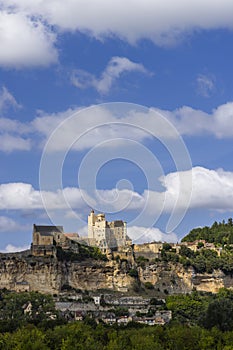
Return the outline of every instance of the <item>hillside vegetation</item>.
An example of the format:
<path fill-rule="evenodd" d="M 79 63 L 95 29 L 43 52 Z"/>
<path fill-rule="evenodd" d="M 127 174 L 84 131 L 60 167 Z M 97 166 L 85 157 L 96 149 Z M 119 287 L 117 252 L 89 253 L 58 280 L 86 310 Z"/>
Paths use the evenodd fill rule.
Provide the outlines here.
<path fill-rule="evenodd" d="M 205 240 L 206 242 L 213 243 L 217 245 L 220 245 L 233 244 L 233 219 L 229 218 L 227 222 L 223 221 L 219 223 L 215 221 L 213 225 L 210 227 L 206 226 L 202 228 L 196 228 L 190 231 L 190 233 L 183 238 L 181 242 L 192 242 L 196 240 Z"/>
<path fill-rule="evenodd" d="M 26 293 L 18 294 L 0 290 L 0 307 L 1 311 L 0 334 L 0 350 L 76 350 L 150 350 L 154 349 L 163 350 L 178 350 L 223 349 L 228 350 L 232 349 L 233 339 L 233 292 L 223 289 L 216 295 L 194 292 L 188 295 L 167 296 L 165 305 L 173 312 L 173 320 L 165 326 L 147 326 L 132 322 L 125 326 L 109 326 L 100 321 L 98 325 L 93 319 L 86 317 L 83 322 L 78 321 L 69 323 L 65 318 L 60 318 L 55 308 L 51 297 L 37 293 Z M 24 309 L 29 302 L 31 306 L 31 312 L 24 313 Z M 52 315 L 57 315 L 55 319 L 48 317 Z"/>

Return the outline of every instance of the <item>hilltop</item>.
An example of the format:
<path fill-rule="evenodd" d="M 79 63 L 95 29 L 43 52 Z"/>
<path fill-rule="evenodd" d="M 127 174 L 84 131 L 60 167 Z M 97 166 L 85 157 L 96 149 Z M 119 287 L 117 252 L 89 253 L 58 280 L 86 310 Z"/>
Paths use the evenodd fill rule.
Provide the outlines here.
<path fill-rule="evenodd" d="M 227 222 L 223 221 L 219 223 L 215 221 L 212 226 L 208 227 L 209 226 L 206 226 L 202 228 L 196 228 L 190 231 L 190 233 L 183 238 L 181 242 L 192 242 L 198 240 L 204 240 L 209 243 L 213 243 L 217 245 L 228 245 L 233 244 L 233 219 L 229 218 Z"/>

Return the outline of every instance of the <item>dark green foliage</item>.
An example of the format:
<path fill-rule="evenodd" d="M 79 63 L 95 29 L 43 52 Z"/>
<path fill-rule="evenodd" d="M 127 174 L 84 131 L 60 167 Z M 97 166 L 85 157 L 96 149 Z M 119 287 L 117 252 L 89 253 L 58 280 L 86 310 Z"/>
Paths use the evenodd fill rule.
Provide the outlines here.
<path fill-rule="evenodd" d="M 229 244 L 233 244 L 233 222 L 232 218 L 229 218 L 227 223 L 223 222 L 218 222 L 220 223 L 215 222 L 211 227 L 206 226 L 202 228 L 198 228 L 191 230 L 189 234 L 185 236 L 182 240 L 182 242 L 192 242 L 196 240 L 205 240 L 206 242 L 223 245 L 228 243 Z"/>
<path fill-rule="evenodd" d="M 145 326 L 131 322 L 126 326 L 120 327 L 116 325 L 111 327 L 101 323 L 97 325 L 94 319 L 86 317 L 83 322 L 74 322 L 49 328 L 48 323 L 41 327 L 41 321 L 35 326 L 33 319 L 39 310 L 41 320 L 48 310 L 54 311 L 52 297 L 34 293 L 25 293 L 19 294 L 2 291 L 0 301 L 3 313 L 6 312 L 4 320 L 7 324 L 8 315 L 14 318 L 16 313 L 19 320 L 17 329 L 14 327 L 6 332 L 0 332 L 0 350 L 14 350 L 18 349 L 27 350 L 114 350 L 154 350 L 186 350 L 223 349 L 228 350 L 232 349 L 233 339 L 233 292 L 222 288 L 217 295 L 194 292 L 187 295 L 167 296 L 166 301 L 167 308 L 173 312 L 173 319 L 171 323 L 165 326 Z M 29 321 L 24 319 L 21 306 L 29 298 L 32 304 L 34 315 Z M 128 315 L 128 309 L 119 307 L 113 310 L 117 316 Z M 146 316 L 152 316 L 155 312 L 156 308 L 152 306 Z M 151 305 L 159 305 L 162 301 L 152 298 Z"/>
<path fill-rule="evenodd" d="M 128 316 L 129 314 L 129 312 L 127 308 L 125 307 L 119 307 L 121 306 L 114 308 L 116 309 L 109 310 L 112 312 L 118 317 L 121 316 Z"/>
<path fill-rule="evenodd" d="M 202 242 L 198 242 L 197 247 L 199 249 L 203 247 L 204 247 L 204 243 Z"/>
<path fill-rule="evenodd" d="M 164 301 L 160 299 L 152 298 L 151 297 L 150 304 L 151 305 L 162 306 L 166 306 L 164 304 Z"/>
<path fill-rule="evenodd" d="M 208 329 L 215 327 L 222 331 L 233 331 L 233 292 L 225 289 L 221 289 L 216 295 L 212 294 L 192 292 L 194 293 L 186 295 L 169 296 L 167 297 L 166 304 L 167 308 L 173 312 L 173 322 L 177 321 L 182 324 L 197 325 L 202 326 Z"/>
<path fill-rule="evenodd" d="M 64 323 L 64 319 L 61 319 L 55 307 L 54 302 L 51 295 L 45 295 L 35 292 L 15 293 L 7 291 L 1 291 L 0 306 L 0 332 L 10 332 L 15 330 L 19 327 L 23 325 L 31 324 L 35 325 L 39 327 L 52 327 L 60 323 Z M 27 311 L 27 306 L 29 308 Z"/>
<path fill-rule="evenodd" d="M 206 328 L 210 329 L 214 326 L 218 328 L 222 331 L 229 331 L 233 329 L 233 302 L 231 299 L 225 298 L 221 298 L 211 302 L 208 306 L 203 322 L 203 324 Z"/>
<path fill-rule="evenodd" d="M 226 274 L 233 276 L 233 252 L 229 251 L 228 252 L 224 250 L 221 255 L 222 256 L 218 256 L 216 252 L 214 250 L 206 249 L 201 249 L 201 250 L 194 253 L 194 251 L 192 257 L 188 258 L 184 256 L 180 256 L 179 262 L 183 264 L 184 267 L 187 267 L 192 266 L 198 274 L 199 273 L 211 273 L 216 269 L 220 269 Z"/>
<path fill-rule="evenodd" d="M 150 282 L 145 282 L 145 284 L 144 284 L 146 289 L 152 289 L 150 290 L 154 289 L 154 287 L 152 283 Z"/>
<path fill-rule="evenodd" d="M 129 272 L 128 272 L 131 277 L 138 278 L 138 273 L 137 269 L 130 269 Z"/>
<path fill-rule="evenodd" d="M 209 296 L 205 295 L 203 296 L 196 292 L 194 292 L 191 294 L 184 295 L 168 296 L 166 299 L 166 304 L 167 308 L 173 312 L 173 319 L 178 321 L 181 323 L 195 324 L 199 324 L 200 320 L 203 316 L 208 306 Z"/>
<path fill-rule="evenodd" d="M 196 255 L 195 254 L 192 250 L 185 246 L 181 246 L 179 253 L 181 256 L 184 256 L 188 258 L 192 258 Z"/>
<path fill-rule="evenodd" d="M 161 251 L 161 257 L 162 261 L 166 262 L 170 262 L 168 261 L 175 263 L 179 262 L 179 255 L 174 252 L 172 250 L 168 251 L 167 251 L 163 249 Z"/>
<path fill-rule="evenodd" d="M 215 327 L 210 330 L 206 330 L 198 326 L 191 326 L 174 323 L 166 327 L 158 326 L 143 326 L 132 324 L 122 328 L 109 327 L 102 324 L 92 326 L 92 325 L 79 322 L 69 324 L 57 327 L 53 330 L 43 331 L 32 326 L 22 328 L 11 334 L 0 334 L 0 350 L 17 350 L 15 349 L 27 350 L 122 350 L 206 350 L 212 349 L 217 350 L 223 349 L 226 350 L 231 350 L 233 341 L 233 331 L 223 333 Z"/>
<path fill-rule="evenodd" d="M 146 264 L 149 260 L 150 259 L 148 259 L 143 256 L 140 256 L 136 258 L 136 260 L 137 264 L 143 268 L 144 268 Z"/>
<path fill-rule="evenodd" d="M 60 247 L 57 247 L 57 259 L 60 261 L 82 261 L 89 258 L 92 258 L 96 260 L 100 260 L 107 261 L 107 259 L 106 255 L 102 254 L 101 250 L 97 247 L 93 247 L 81 245 L 82 244 L 77 243 L 78 247 L 78 252 L 74 252 L 71 250 L 64 250 Z"/>
<path fill-rule="evenodd" d="M 168 251 L 172 249 L 172 246 L 168 243 L 164 242 L 166 243 L 163 243 L 163 250 Z"/>

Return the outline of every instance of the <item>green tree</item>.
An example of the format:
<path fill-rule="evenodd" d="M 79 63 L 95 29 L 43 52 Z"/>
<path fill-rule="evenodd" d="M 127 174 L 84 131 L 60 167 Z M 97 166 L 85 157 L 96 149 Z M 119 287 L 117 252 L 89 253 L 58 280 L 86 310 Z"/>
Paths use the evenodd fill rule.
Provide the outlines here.
<path fill-rule="evenodd" d="M 210 303 L 207 309 L 203 322 L 204 326 L 208 329 L 211 329 L 212 327 L 216 327 L 220 329 L 222 331 L 226 331 L 233 330 L 233 301 L 229 299 L 224 298 L 220 298 L 222 299 L 215 300 Z"/>

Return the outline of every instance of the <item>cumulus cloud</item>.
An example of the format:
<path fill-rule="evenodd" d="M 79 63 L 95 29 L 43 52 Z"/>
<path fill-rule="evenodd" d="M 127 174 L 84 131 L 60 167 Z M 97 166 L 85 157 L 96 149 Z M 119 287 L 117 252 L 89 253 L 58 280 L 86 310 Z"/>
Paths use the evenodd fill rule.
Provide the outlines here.
<path fill-rule="evenodd" d="M 232 211 L 233 209 L 233 172 L 227 172 L 222 169 L 212 170 L 201 167 L 195 167 L 188 171 L 170 173 L 160 178 L 160 180 L 164 187 L 164 191 L 160 192 L 146 190 L 141 194 L 129 190 L 119 193 L 119 198 L 124 201 L 116 202 L 112 202 L 113 208 L 119 210 L 121 206 L 127 202 L 127 198 L 131 200 L 128 206 L 126 206 L 125 210 L 141 210 L 146 206 L 147 210 L 150 215 L 153 215 L 163 207 L 163 212 L 171 213 L 174 207 L 177 211 L 182 210 L 187 207 L 190 209 L 202 208 L 208 210 L 213 210 L 225 212 Z M 109 200 L 109 208 L 111 208 L 111 200 L 114 195 L 114 190 L 109 191 L 105 191 L 104 201 Z M 192 177 L 192 188 L 186 186 L 186 183 L 180 183 L 180 175 L 184 180 L 186 175 L 187 178 Z M 191 191 L 191 199 L 189 203 L 187 203 L 187 191 Z M 102 192 L 100 192 L 100 196 L 102 196 Z"/>
<path fill-rule="evenodd" d="M 31 128 L 29 124 L 23 123 L 17 120 L 2 117 L 1 119 L 0 117 L 0 128 L 1 132 L 14 133 L 21 135 L 25 134 L 25 135 L 30 133 L 31 132 Z"/>
<path fill-rule="evenodd" d="M 207 0 L 203 1 L 199 0 L 179 0 L 175 1 L 171 0 L 166 1 L 152 0 L 126 2 L 122 0 L 111 2 L 107 0 L 86 0 L 84 5 L 82 0 L 72 1 L 74 0 L 38 0 L 34 1 L 26 0 L 2 0 L 1 2 L 5 8 L 14 8 L 14 11 L 23 12 L 31 16 L 41 17 L 50 24 L 56 26 L 61 31 L 79 31 L 101 39 L 108 37 L 118 37 L 132 43 L 144 38 L 152 40 L 155 43 L 162 46 L 167 45 L 173 45 L 185 35 L 193 32 L 199 29 L 206 30 L 218 28 L 228 28 L 232 29 L 233 9 L 233 3 L 228 0 L 217 1 Z"/>
<path fill-rule="evenodd" d="M 8 67 L 44 66 L 58 61 L 58 52 L 55 45 L 59 34 L 66 32 L 73 32 L 78 31 L 101 40 L 117 37 L 132 44 L 142 39 L 148 39 L 158 45 L 163 46 L 175 45 L 186 36 L 201 30 L 207 30 L 225 28 L 232 30 L 233 16 L 233 3 L 229 0 L 216 1 L 208 0 L 203 1 L 199 0 L 179 0 L 175 1 L 147 0 L 143 1 L 135 0 L 128 2 L 122 0 L 111 2 L 107 0 L 86 0 L 84 5 L 83 0 L 33 0 L 0 0 L 0 42 L 1 46 L 0 59 L 0 65 Z M 99 88 L 105 91 L 106 87 L 98 83 Z"/>
<path fill-rule="evenodd" d="M 179 135 L 170 122 L 166 118 L 167 114 L 160 113 L 160 111 L 152 109 L 141 109 L 132 105 L 132 110 L 120 104 L 118 109 L 116 105 L 98 105 L 83 110 L 77 109 L 70 110 L 67 112 L 49 115 L 41 113 L 32 123 L 34 130 L 44 137 L 44 142 L 40 140 L 40 145 L 44 145 L 47 140 L 49 140 L 46 147 L 46 152 L 57 152 L 71 149 L 78 150 L 82 150 L 90 148 L 106 141 L 112 140 L 112 144 L 107 146 L 117 147 L 120 141 L 115 139 L 122 139 L 121 144 L 125 140 L 129 140 L 142 141 L 153 137 L 164 138 L 177 139 Z"/>
<path fill-rule="evenodd" d="M 17 136 L 13 136 L 9 134 L 6 133 L 2 135 L 0 133 L 0 151 L 4 152 L 21 151 L 29 151 L 31 148 L 31 142 L 29 139 L 25 139 L 21 137 Z"/>
<path fill-rule="evenodd" d="M 88 207 L 79 188 L 67 187 L 62 190 L 43 192 L 34 189 L 30 184 L 20 183 L 9 183 L 0 185 L 0 209 L 5 210 L 16 209 L 20 210 L 29 209 L 43 209 L 44 205 L 42 201 L 42 196 L 46 198 L 47 208 L 55 210 L 77 208 L 83 209 Z M 114 201 L 116 190 L 97 190 L 100 205 L 102 200 L 106 203 L 108 200 L 108 209 L 113 210 L 120 211 L 130 198 L 131 202 L 126 206 L 125 210 L 142 210 L 148 200 L 148 196 L 151 197 L 148 209 L 153 215 L 158 207 L 164 206 L 164 211 L 170 213 L 177 202 L 177 198 L 180 194 L 184 201 L 180 200 L 178 210 L 183 209 L 187 203 L 185 203 L 186 198 L 185 191 L 189 190 L 180 183 L 180 172 L 172 172 L 159 179 L 165 188 L 163 192 L 150 191 L 146 190 L 141 194 L 128 190 L 118 190 L 118 197 L 121 202 Z M 191 200 L 189 205 L 189 209 L 204 208 L 208 210 L 227 211 L 233 210 L 233 173 L 222 170 L 223 169 L 212 170 L 201 167 L 195 167 L 191 170 L 185 172 L 188 176 L 191 171 L 193 182 L 191 190 L 192 190 Z M 94 204 L 98 206 L 98 199 Z M 158 206 L 153 205 L 158 202 Z"/>
<path fill-rule="evenodd" d="M 182 135 L 189 135 L 193 136 L 198 135 L 204 135 L 206 134 L 213 135 L 218 138 L 227 138 L 233 136 L 233 130 L 231 126 L 232 122 L 233 114 L 233 102 L 228 102 L 228 103 L 221 105 L 212 111 L 212 113 L 207 113 L 200 110 L 197 110 L 187 106 L 182 107 L 174 111 L 161 111 L 161 113 L 169 119 L 174 125 Z"/>
<path fill-rule="evenodd" d="M 22 251 L 27 250 L 31 247 L 28 245 L 21 246 L 17 246 L 10 244 L 9 244 L 5 247 L 5 249 L 0 251 L 3 253 L 13 253 Z"/>
<path fill-rule="evenodd" d="M 131 111 L 123 112 L 119 116 L 109 109 L 104 106 L 99 105 L 92 108 L 83 109 L 80 114 L 80 109 L 69 110 L 62 113 L 48 115 L 42 113 L 32 121 L 31 125 L 35 133 L 43 138 L 39 140 L 39 144 L 42 145 L 49 139 L 49 143 L 47 146 L 47 151 L 54 152 L 72 149 L 79 150 L 88 149 L 105 141 L 119 138 L 127 140 L 129 139 L 141 142 L 152 137 L 151 133 L 156 137 L 160 139 L 176 139 L 180 133 L 181 136 L 197 136 L 211 135 L 218 138 L 228 138 L 233 136 L 232 122 L 233 114 L 233 102 L 229 102 L 221 105 L 209 113 L 188 106 L 184 106 L 172 111 L 163 110 L 152 108 L 142 111 L 135 111 L 133 105 Z M 174 133 L 174 127 L 178 130 Z M 113 140 L 112 146 L 116 146 Z"/>
<path fill-rule="evenodd" d="M 165 233 L 163 232 L 159 229 L 155 227 L 147 228 L 148 227 L 130 226 L 127 228 L 127 232 L 130 237 L 133 241 L 133 243 L 137 243 L 138 244 L 148 242 L 174 242 L 174 243 L 178 241 L 178 236 L 174 233 Z"/>
<path fill-rule="evenodd" d="M 58 57 L 55 46 L 56 37 L 49 27 L 44 24 L 43 20 L 27 15 L 22 11 L 17 12 L 8 10 L 9 11 L 0 11 L 0 43 L 1 47 L 0 54 L 0 65 L 4 67 L 13 67 L 42 66 L 46 66 L 57 61 Z"/>
<path fill-rule="evenodd" d="M 197 93 L 204 97 L 210 97 L 215 88 L 215 78 L 214 76 L 199 74 L 196 80 L 197 86 Z"/>
<path fill-rule="evenodd" d="M 27 210 L 36 209 L 43 209 L 44 205 L 42 199 L 42 195 L 46 200 L 47 205 L 51 209 L 60 209 L 67 208 L 67 205 L 64 198 L 69 198 L 69 202 L 72 207 L 81 207 L 83 204 L 82 199 L 79 188 L 72 188 L 68 187 L 63 189 L 63 191 L 59 190 L 55 192 L 42 192 L 38 190 L 35 190 L 31 184 L 21 183 L 10 183 L 6 184 L 0 184 L 0 210 L 9 209 Z"/>
<path fill-rule="evenodd" d="M 0 118 L 0 151 L 10 153 L 8 152 L 19 151 L 27 151 L 31 150 L 32 144 L 30 137 L 26 134 L 30 131 L 30 127 L 27 125 L 18 121 L 7 118 Z"/>
<path fill-rule="evenodd" d="M 221 211 L 231 211 L 233 208 L 232 199 L 233 201 L 233 173 L 222 170 L 223 169 L 212 170 L 201 167 L 194 167 L 193 169 L 184 173 L 192 172 L 192 189 L 191 200 L 189 206 L 190 209 L 199 208 Z M 175 204 L 177 195 L 180 192 L 184 190 L 179 183 L 179 173 L 175 172 L 165 176 L 162 180 L 166 188 L 165 197 L 165 210 L 169 212 Z M 181 210 L 185 203 L 181 201 L 180 204 Z"/>
<path fill-rule="evenodd" d="M 142 64 L 136 63 L 132 61 L 125 57 L 112 57 L 104 71 L 102 73 L 99 79 L 93 75 L 85 71 L 81 70 L 77 70 L 73 71 L 71 78 L 73 85 L 79 88 L 84 89 L 91 87 L 95 88 L 99 93 L 103 94 L 107 94 L 111 88 L 114 82 L 124 73 L 128 72 L 137 71 L 145 74 L 147 71 Z"/>
<path fill-rule="evenodd" d="M 142 142 L 147 139 L 151 139 L 152 135 L 161 140 L 173 140 L 177 139 L 179 135 L 194 136 L 198 136 L 211 135 L 217 138 L 228 138 L 233 136 L 232 122 L 233 116 L 233 102 L 229 102 L 221 105 L 209 113 L 188 106 L 184 106 L 172 111 L 162 110 L 153 108 L 142 110 L 135 110 L 134 107 L 126 112 L 116 113 L 117 111 L 103 105 L 93 106 L 93 108 L 79 108 L 69 109 L 63 112 L 48 114 L 42 111 L 29 123 L 22 123 L 18 121 L 7 118 L 0 118 L 0 137 L 2 141 L 0 149 L 7 152 L 19 149 L 22 150 L 30 150 L 33 146 L 42 148 L 49 139 L 46 152 L 62 152 L 72 149 L 78 151 L 88 149 L 107 141 L 112 140 L 112 143 L 107 145 L 112 147 L 123 146 L 124 141 L 131 140 Z"/>

